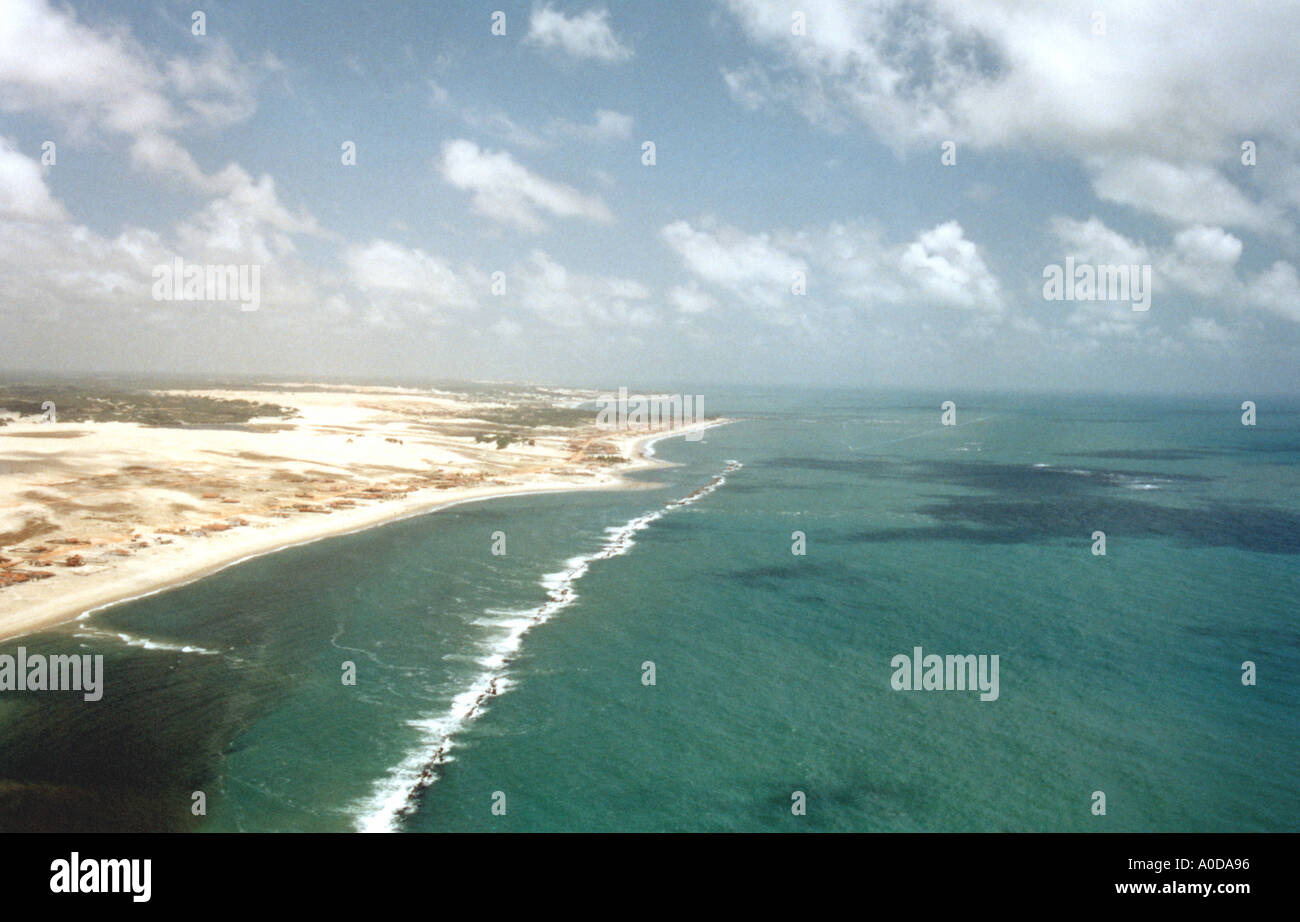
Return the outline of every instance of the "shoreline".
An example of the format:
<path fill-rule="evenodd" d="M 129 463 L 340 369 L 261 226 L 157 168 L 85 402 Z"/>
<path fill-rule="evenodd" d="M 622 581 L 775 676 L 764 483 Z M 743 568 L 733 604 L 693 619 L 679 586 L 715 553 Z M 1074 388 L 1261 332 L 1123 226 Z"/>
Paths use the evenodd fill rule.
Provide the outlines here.
<path fill-rule="evenodd" d="M 588 490 L 638 489 L 645 486 L 625 478 L 628 474 L 675 466 L 654 456 L 653 447 L 657 442 L 724 425 L 732 420 L 718 419 L 628 438 L 625 449 L 630 461 L 590 479 L 540 480 L 535 482 L 413 491 L 404 497 L 339 511 L 328 517 L 306 516 L 253 529 L 218 533 L 201 539 L 202 545 L 191 542 L 156 549 L 160 552 L 123 561 L 118 567 L 79 576 L 90 583 L 33 604 L 25 612 L 0 614 L 0 641 L 7 642 L 34 633 L 86 621 L 102 611 L 189 584 L 249 560 L 334 537 L 338 537 L 468 503 L 500 498 Z M 68 583 L 60 581 L 59 590 L 68 590 Z"/>

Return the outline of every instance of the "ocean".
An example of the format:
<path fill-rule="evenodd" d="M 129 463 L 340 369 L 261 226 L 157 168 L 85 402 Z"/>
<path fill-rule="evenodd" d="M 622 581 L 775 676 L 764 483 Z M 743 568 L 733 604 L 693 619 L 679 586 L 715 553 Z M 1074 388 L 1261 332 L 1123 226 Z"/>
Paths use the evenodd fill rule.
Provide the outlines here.
<path fill-rule="evenodd" d="M 1300 544 L 1300 403 L 1258 398 L 1258 425 L 1242 426 L 1240 398 L 1104 397 L 706 389 L 707 410 L 736 420 L 695 441 L 662 439 L 655 453 L 676 466 L 633 475 L 643 489 L 524 496 L 467 504 L 252 559 L 191 584 L 111 608 L 70 626 L 0 645 L 0 651 L 104 654 L 104 698 L 85 703 L 78 694 L 0 693 L 0 830 L 414 831 L 1300 831 L 1300 627 L 1296 614 Z M 925 654 L 999 657 L 997 699 L 970 690 L 894 689 L 895 656 Z M 956 425 L 941 425 L 941 402 L 956 401 Z"/>

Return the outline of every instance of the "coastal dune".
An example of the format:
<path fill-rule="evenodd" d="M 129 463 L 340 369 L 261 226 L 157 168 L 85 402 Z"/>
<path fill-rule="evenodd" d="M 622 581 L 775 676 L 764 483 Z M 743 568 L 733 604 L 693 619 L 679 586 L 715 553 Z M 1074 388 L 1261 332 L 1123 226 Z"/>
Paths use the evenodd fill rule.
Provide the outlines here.
<path fill-rule="evenodd" d="M 595 414 L 570 409 L 594 393 L 564 391 L 481 394 L 312 385 L 288 389 L 171 391 L 170 396 L 216 401 L 254 401 L 284 412 L 229 425 L 154 425 L 125 421 L 50 422 L 9 413 L 0 427 L 0 639 L 51 627 L 103 607 L 190 581 L 250 557 L 466 502 L 526 493 L 633 486 L 622 474 L 661 465 L 644 450 L 650 441 L 717 423 L 698 422 L 647 431 L 597 429 Z"/>

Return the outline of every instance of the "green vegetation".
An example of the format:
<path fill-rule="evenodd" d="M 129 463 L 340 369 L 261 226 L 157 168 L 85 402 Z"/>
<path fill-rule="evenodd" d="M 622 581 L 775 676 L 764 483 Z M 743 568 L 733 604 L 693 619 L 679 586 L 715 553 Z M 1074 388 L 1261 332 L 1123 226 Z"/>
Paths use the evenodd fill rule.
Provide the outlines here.
<path fill-rule="evenodd" d="M 495 442 L 498 449 L 503 449 L 516 439 L 508 434 L 492 434 L 479 434 L 474 436 L 475 443 Z"/>
<path fill-rule="evenodd" d="M 241 425 L 259 417 L 291 418 L 297 412 L 294 408 L 243 400 L 234 400 L 141 390 L 108 390 L 70 384 L 40 385 L 0 385 L 0 410 L 31 416 L 42 416 L 45 401 L 54 402 L 57 422 L 133 422 L 160 427 Z"/>
<path fill-rule="evenodd" d="M 474 425 L 476 442 L 495 442 L 499 450 L 513 443 L 534 444 L 539 429 L 565 429 L 576 430 L 594 425 L 596 413 L 592 410 L 558 407 L 534 399 L 520 405 L 480 408 L 463 412 L 459 417 Z"/>
<path fill-rule="evenodd" d="M 518 406 L 507 406 L 469 411 L 461 415 L 484 421 L 498 427 L 537 428 L 542 427 L 577 428 L 594 424 L 596 416 L 595 410 L 558 407 L 542 404 L 527 404 Z"/>

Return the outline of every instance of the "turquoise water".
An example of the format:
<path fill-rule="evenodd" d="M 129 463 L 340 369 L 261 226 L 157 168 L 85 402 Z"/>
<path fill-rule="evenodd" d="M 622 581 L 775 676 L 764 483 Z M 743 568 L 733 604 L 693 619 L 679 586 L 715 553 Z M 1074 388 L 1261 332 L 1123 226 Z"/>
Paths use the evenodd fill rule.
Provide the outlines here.
<path fill-rule="evenodd" d="M 1296 620 L 1300 407 L 1261 401 L 1258 426 L 1242 427 L 1238 398 L 1188 400 L 736 391 L 710 395 L 709 411 L 739 418 L 698 442 L 660 441 L 656 453 L 679 466 L 638 476 L 646 489 L 513 498 L 463 506 L 255 559 L 191 585 L 118 607 L 76 626 L 23 640 L 29 651 L 82 649 L 105 654 L 105 698 L 93 706 L 71 696 L 0 694 L 0 828 L 264 830 L 484 830 L 1239 831 L 1300 829 L 1300 632 Z M 1001 694 L 891 690 L 891 658 L 919 646 L 934 654 L 998 654 Z M 690 504 L 668 506 L 723 474 L 732 458 L 743 465 Z M 939 403 L 958 401 L 957 427 L 940 426 Z M 1242 686 L 1242 661 L 1257 663 L 1258 686 Z M 1091 554 L 1093 530 L 1107 532 L 1107 556 Z M 1092 791 L 1106 792 L 1107 815 L 1092 815 Z M 490 554 L 496 530 L 507 533 L 507 556 Z M 191 814 L 192 792 L 207 795 L 206 817 Z M 356 686 L 340 682 L 344 660 L 356 663 Z M 791 554 L 792 531 L 806 534 L 806 555 Z M 791 815 L 794 791 L 806 794 L 807 815 Z M 643 663 L 654 662 L 655 685 L 642 684 Z"/>

